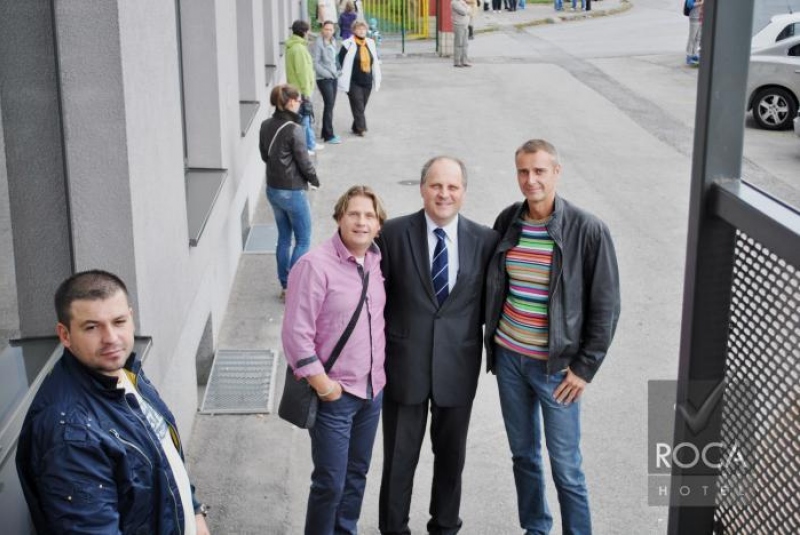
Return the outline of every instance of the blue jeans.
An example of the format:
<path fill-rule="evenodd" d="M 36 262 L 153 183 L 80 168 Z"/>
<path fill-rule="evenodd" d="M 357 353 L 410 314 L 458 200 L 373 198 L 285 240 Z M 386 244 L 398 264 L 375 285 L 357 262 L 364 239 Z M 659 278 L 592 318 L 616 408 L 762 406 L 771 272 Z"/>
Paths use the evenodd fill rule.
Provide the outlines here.
<path fill-rule="evenodd" d="M 366 400 L 344 393 L 340 399 L 332 402 L 320 402 L 316 423 L 309 431 L 312 449 L 313 470 L 307 508 L 305 535 L 356 534 L 374 442 L 379 421 L 383 392 L 373 398 Z"/>
<path fill-rule="evenodd" d="M 526 5 L 526 4 L 525 0 L 519 0 L 518 5 L 518 9 L 525 9 Z"/>
<path fill-rule="evenodd" d="M 304 114 L 301 118 L 302 125 L 305 130 L 307 149 L 311 151 L 316 151 L 316 140 L 314 130 L 311 124 L 310 116 Z"/>
<path fill-rule="evenodd" d="M 278 230 L 278 240 L 276 250 L 276 257 L 278 276 L 282 288 L 286 289 L 289 271 L 299 258 L 307 252 L 310 246 L 311 236 L 311 216 L 310 207 L 305 190 L 287 190 L 274 188 L 267 186 L 267 198 L 273 210 Z M 292 234 L 294 234 L 295 245 L 292 251 Z"/>
<path fill-rule="evenodd" d="M 575 9 L 577 5 L 577 0 L 572 0 L 572 8 Z M 580 0 L 581 8 L 582 9 L 586 8 L 585 7 L 585 5 L 584 0 Z"/>
<path fill-rule="evenodd" d="M 563 0 L 555 0 L 554 5 L 555 10 L 558 11 L 562 11 L 563 9 Z"/>
<path fill-rule="evenodd" d="M 582 457 L 580 451 L 580 401 L 565 406 L 556 402 L 552 394 L 566 376 L 566 370 L 547 376 L 546 362 L 527 357 L 496 345 L 496 371 L 502 412 L 511 451 L 521 527 L 530 535 L 547 535 L 552 527 L 552 518 L 546 500 L 544 474 L 541 450 L 541 420 L 544 425 L 544 434 L 561 511 L 563 535 L 590 535 L 591 523 L 585 476 L 581 467 Z"/>

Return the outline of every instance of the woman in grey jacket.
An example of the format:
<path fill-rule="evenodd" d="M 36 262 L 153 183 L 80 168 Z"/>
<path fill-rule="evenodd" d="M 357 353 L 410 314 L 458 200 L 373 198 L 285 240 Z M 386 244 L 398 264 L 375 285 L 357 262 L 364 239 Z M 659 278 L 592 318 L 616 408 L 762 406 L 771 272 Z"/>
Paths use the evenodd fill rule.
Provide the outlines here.
<path fill-rule="evenodd" d="M 318 187 L 319 183 L 314 166 L 309 157 L 304 130 L 300 125 L 299 107 L 302 99 L 300 92 L 295 86 L 287 85 L 277 85 L 271 92 L 270 101 L 276 109 L 275 114 L 261 124 L 259 147 L 262 159 L 266 163 L 267 197 L 273 210 L 278 230 L 278 241 L 276 249 L 276 257 L 278 276 L 282 288 L 281 299 L 285 297 L 289 271 L 299 258 L 309 250 L 311 236 L 311 213 L 306 191 L 310 185 Z M 293 233 L 295 242 L 293 251 L 291 246 Z"/>
<path fill-rule="evenodd" d="M 313 60 L 317 84 L 323 99 L 324 106 L 321 136 L 326 143 L 335 144 L 341 143 L 341 139 L 333 133 L 333 111 L 336 99 L 338 71 L 336 60 L 336 43 L 334 35 L 334 23 L 330 21 L 325 21 L 322 26 L 321 34 L 314 43 L 313 52 Z"/>

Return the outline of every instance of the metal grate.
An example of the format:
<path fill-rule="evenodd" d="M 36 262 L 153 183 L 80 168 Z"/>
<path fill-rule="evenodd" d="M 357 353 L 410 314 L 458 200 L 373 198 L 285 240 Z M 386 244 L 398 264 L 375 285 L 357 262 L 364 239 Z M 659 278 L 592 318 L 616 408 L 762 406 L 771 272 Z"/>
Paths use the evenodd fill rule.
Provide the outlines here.
<path fill-rule="evenodd" d="M 206 414 L 271 413 L 273 409 L 272 391 L 274 391 L 277 362 L 277 353 L 270 350 L 221 350 L 216 353 L 200 412 Z"/>
<path fill-rule="evenodd" d="M 800 528 L 800 271 L 743 233 L 737 231 L 726 377 L 728 386 L 724 398 L 721 440 L 723 445 L 715 521 L 717 535 L 737 534 L 760 535 L 797 535 Z"/>
<path fill-rule="evenodd" d="M 274 254 L 276 249 L 278 234 L 276 225 L 272 224 L 259 224 L 252 226 L 246 240 L 243 252 L 247 254 Z"/>

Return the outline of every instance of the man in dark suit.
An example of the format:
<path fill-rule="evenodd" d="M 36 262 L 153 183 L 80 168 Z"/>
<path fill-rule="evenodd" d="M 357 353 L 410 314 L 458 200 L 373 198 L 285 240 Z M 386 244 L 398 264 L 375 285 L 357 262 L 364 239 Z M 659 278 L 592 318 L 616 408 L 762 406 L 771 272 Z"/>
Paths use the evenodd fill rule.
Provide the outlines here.
<path fill-rule="evenodd" d="M 412 214 L 390 220 L 385 224 L 378 239 L 382 254 L 381 265 L 385 279 L 387 298 L 385 310 L 387 344 L 385 365 L 387 382 L 383 406 L 384 461 L 379 510 L 379 526 L 382 534 L 410 534 L 408 523 L 414 475 L 430 411 L 432 448 L 435 456 L 428 531 L 432 534 L 456 534 L 460 528 L 461 478 L 465 460 L 467 431 L 481 366 L 484 273 L 499 236 L 494 231 L 459 215 L 467 184 L 466 170 L 463 163 L 455 158 L 441 156 L 430 159 L 422 168 L 420 188 L 424 209 Z"/>

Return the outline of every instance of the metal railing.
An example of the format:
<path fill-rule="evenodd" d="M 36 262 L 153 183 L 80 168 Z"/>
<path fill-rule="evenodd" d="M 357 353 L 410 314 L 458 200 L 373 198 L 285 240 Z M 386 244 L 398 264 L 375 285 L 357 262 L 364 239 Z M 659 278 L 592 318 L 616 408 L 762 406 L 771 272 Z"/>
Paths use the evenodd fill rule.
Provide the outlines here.
<path fill-rule="evenodd" d="M 741 180 L 745 92 L 753 15 L 753 1 L 733 2 L 706 0 L 695 134 L 680 357 L 673 445 L 673 451 L 704 452 L 691 462 L 673 462 L 669 535 L 718 535 L 737 534 L 792 535 L 800 533 L 800 305 L 800 212 Z M 701 480 L 710 499 L 699 504 L 685 498 Z M 710 417 L 708 409 L 713 409 L 710 391 L 723 388 L 717 417 Z"/>
<path fill-rule="evenodd" d="M 391 34 L 404 34 L 405 38 L 416 39 L 423 39 L 429 37 L 431 20 L 429 0 L 363 0 L 363 7 L 366 20 L 373 31 L 377 30 L 384 36 Z"/>

